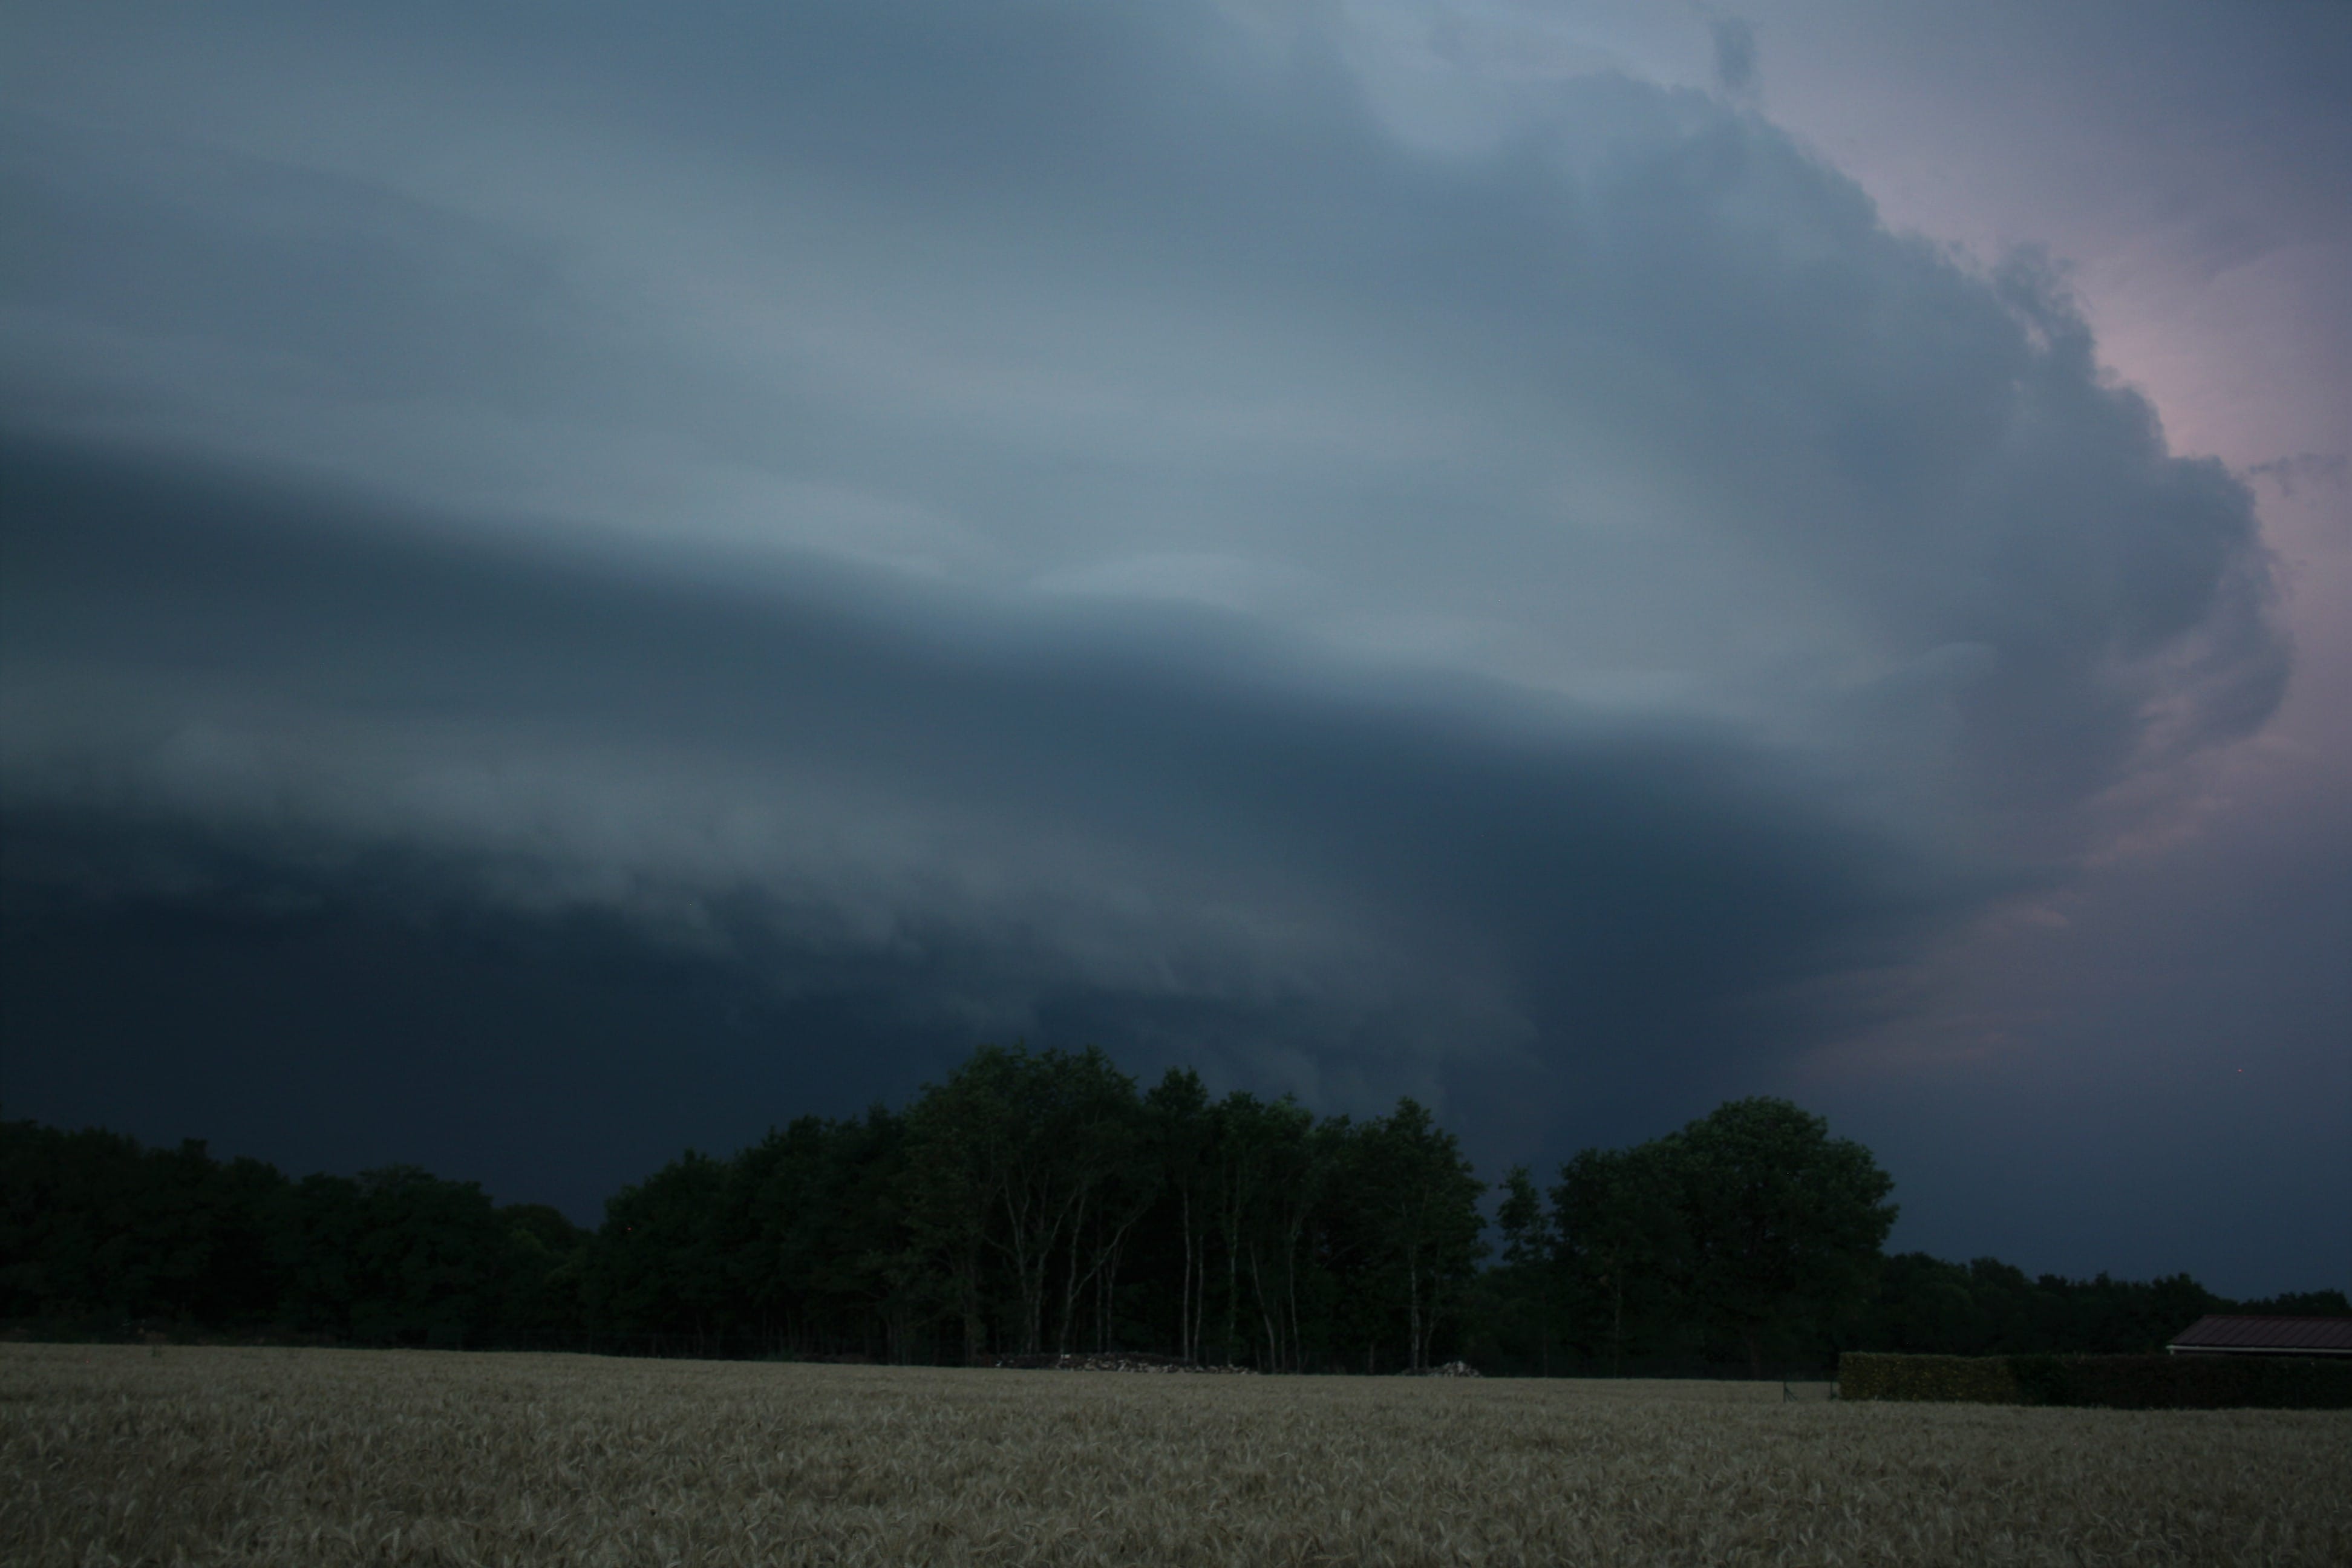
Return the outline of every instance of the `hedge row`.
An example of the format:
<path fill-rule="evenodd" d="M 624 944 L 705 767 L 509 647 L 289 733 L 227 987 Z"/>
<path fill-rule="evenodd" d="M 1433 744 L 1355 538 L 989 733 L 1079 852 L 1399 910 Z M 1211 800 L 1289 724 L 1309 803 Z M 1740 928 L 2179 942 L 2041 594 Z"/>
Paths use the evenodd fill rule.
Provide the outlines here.
<path fill-rule="evenodd" d="M 1927 1401 L 2127 1408 L 2352 1408 L 2352 1361 L 2259 1356 L 2088 1355 L 1968 1357 L 1848 1352 L 1839 1359 L 1839 1397 L 1843 1400 Z"/>
<path fill-rule="evenodd" d="M 1886 1400 L 2009 1404 L 2022 1403 L 2021 1392 L 2011 1369 L 2011 1357 L 1969 1357 L 1947 1355 L 1845 1352 L 1838 1358 L 1838 1393 L 1840 1400 Z"/>

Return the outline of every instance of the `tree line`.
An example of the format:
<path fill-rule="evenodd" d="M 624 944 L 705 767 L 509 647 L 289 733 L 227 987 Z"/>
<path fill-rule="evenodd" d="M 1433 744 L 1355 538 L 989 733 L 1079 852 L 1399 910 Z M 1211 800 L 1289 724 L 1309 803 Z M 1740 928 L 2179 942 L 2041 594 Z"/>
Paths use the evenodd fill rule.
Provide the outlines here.
<path fill-rule="evenodd" d="M 900 1111 L 797 1120 L 727 1159 L 689 1152 L 613 1196 L 593 1232 L 543 1205 L 497 1205 L 478 1186 L 404 1166 L 297 1180 L 252 1159 L 215 1161 L 201 1143 L 151 1150 L 117 1134 L 0 1122 L 0 1320 L 22 1333 L 114 1336 L 138 1331 L 346 1343 L 960 1363 L 1116 1350 L 1283 1372 L 1391 1372 L 1462 1357 L 1489 1372 L 1575 1373 L 1820 1367 L 1842 1349 L 2010 1351 L 2147 1349 L 2222 1301 L 2184 1276 L 2147 1285 L 2027 1278 L 1990 1259 L 1961 1267 L 1917 1255 L 1882 1258 L 1892 1184 L 1867 1152 L 1785 1100 L 1737 1100 L 1675 1133 L 1633 1149 L 1580 1152 L 1545 1190 L 1521 1167 L 1500 1183 L 1496 1208 L 1454 1138 L 1410 1099 L 1376 1119 L 1317 1118 L 1293 1100 L 1209 1092 L 1181 1068 L 1142 1090 L 1101 1053 L 983 1047 Z M 2273 1310 L 2347 1310 L 2327 1291 Z"/>

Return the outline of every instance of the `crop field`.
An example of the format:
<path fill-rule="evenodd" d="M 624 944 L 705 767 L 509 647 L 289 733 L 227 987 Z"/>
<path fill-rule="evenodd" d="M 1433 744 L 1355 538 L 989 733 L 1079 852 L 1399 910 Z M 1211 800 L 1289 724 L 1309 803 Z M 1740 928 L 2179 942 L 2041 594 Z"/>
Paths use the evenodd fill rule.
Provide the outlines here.
<path fill-rule="evenodd" d="M 0 1560 L 11 1563 L 2352 1563 L 2352 1413 L 2102 1411 L 1787 1402 L 1776 1384 L 1202 1377 L 604 1360 L 584 1357 L 330 1351 L 0 1345 Z"/>

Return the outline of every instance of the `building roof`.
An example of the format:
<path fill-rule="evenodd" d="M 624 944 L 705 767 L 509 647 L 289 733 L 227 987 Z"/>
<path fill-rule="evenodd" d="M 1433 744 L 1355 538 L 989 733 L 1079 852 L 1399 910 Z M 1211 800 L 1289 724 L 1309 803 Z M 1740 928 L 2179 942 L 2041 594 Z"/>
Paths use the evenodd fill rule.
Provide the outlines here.
<path fill-rule="evenodd" d="M 2176 1336 L 2167 1348 L 2173 1352 L 2333 1355 L 2352 1355 L 2352 1317 L 2207 1315 Z"/>

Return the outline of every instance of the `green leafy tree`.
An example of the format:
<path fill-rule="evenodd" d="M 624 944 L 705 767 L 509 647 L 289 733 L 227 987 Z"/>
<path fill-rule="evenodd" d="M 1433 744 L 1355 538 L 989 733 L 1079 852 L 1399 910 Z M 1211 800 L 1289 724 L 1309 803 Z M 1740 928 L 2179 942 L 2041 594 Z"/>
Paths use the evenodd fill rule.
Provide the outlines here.
<path fill-rule="evenodd" d="M 806 1354 L 851 1350 L 904 1360 L 913 1301 L 904 1289 L 910 1278 L 899 1268 L 908 1242 L 898 1208 L 905 1123 L 878 1105 L 859 1120 L 798 1119 L 737 1154 L 723 1183 L 719 1247 L 740 1321 L 764 1347 Z"/>
<path fill-rule="evenodd" d="M 992 1259 L 1010 1278 L 1015 1343 L 1024 1353 L 1041 1350 L 1058 1270 L 1062 1335 L 1066 1340 L 1076 1299 L 1124 1237 L 1118 1222 L 1105 1227 L 1106 1210 L 1118 1208 L 1143 1140 L 1135 1085 L 1097 1048 L 1076 1054 L 991 1047 L 976 1051 L 940 1085 L 927 1086 L 908 1115 L 908 1198 L 916 1236 L 955 1276 L 968 1356 L 978 1354 L 982 1264 Z"/>
<path fill-rule="evenodd" d="M 1826 1121 L 1783 1100 L 1756 1097 L 1730 1102 L 1665 1140 L 1662 1155 L 1679 1208 L 1681 1247 L 1676 1259 L 1687 1304 L 1710 1333 L 1738 1340 L 1755 1375 L 1761 1376 L 1763 1346 L 1769 1338 L 1796 1332 L 1828 1333 L 1858 1318 L 1870 1301 L 1882 1247 L 1898 1211 L 1888 1200 L 1894 1183 L 1861 1143 L 1829 1136 Z"/>
<path fill-rule="evenodd" d="M 1454 1308 L 1486 1249 L 1476 1205 L 1485 1189 L 1452 1134 L 1437 1127 L 1426 1109 L 1408 1097 L 1388 1117 L 1367 1125 L 1358 1153 L 1359 1195 L 1374 1218 L 1375 1254 L 1401 1296 L 1405 1323 L 1408 1368 L 1418 1371 L 1430 1365 L 1430 1348 L 1438 1327 Z"/>
<path fill-rule="evenodd" d="M 1510 1166 L 1496 1188 L 1502 1194 L 1494 1224 L 1501 1238 L 1496 1268 L 1491 1271 L 1489 1303 L 1495 1328 L 1515 1345 L 1531 1345 L 1539 1375 L 1550 1375 L 1554 1308 L 1557 1304 L 1559 1261 L 1554 1220 L 1526 1164 Z"/>
<path fill-rule="evenodd" d="M 351 1332 L 367 1342 L 454 1348 L 495 1342 L 510 1258 L 508 1230 L 478 1184 L 441 1180 L 415 1166 L 396 1165 L 363 1172 L 356 1182 L 362 1223 L 353 1242 Z"/>
<path fill-rule="evenodd" d="M 489 1334 L 502 1342 L 526 1348 L 569 1347 L 583 1331 L 583 1268 L 590 1246 L 591 1235 L 551 1205 L 533 1204 L 500 1205 L 497 1215 L 503 1228 L 505 1296 Z"/>
<path fill-rule="evenodd" d="M 1172 1068 L 1143 1099 L 1145 1127 L 1160 1167 L 1160 1194 L 1176 1255 L 1174 1342 L 1179 1358 L 1193 1362 L 1201 1358 L 1208 1279 L 1208 1247 L 1212 1195 L 1208 1180 L 1210 1148 L 1216 1133 L 1206 1089 L 1196 1070 Z"/>
<path fill-rule="evenodd" d="M 1244 1353 L 1244 1312 L 1251 1319 L 1245 1341 L 1256 1348 L 1247 1352 L 1268 1371 L 1288 1366 L 1296 1345 L 1299 1302 L 1300 1249 L 1330 1166 L 1331 1137 L 1317 1142 L 1314 1116 L 1290 1097 L 1266 1101 L 1246 1092 L 1234 1092 L 1213 1106 L 1206 1166 L 1215 1234 L 1223 1266 L 1222 1358 L 1231 1362 Z"/>
<path fill-rule="evenodd" d="M 1653 1142 L 1629 1150 L 1582 1150 L 1564 1165 L 1552 1196 L 1562 1263 L 1580 1342 L 1588 1352 L 1605 1355 L 1613 1369 L 1622 1374 L 1627 1355 L 1661 1349 L 1674 1333 L 1678 1306 L 1672 1285 L 1684 1246 L 1683 1221 L 1669 1161 L 1661 1143 Z"/>
<path fill-rule="evenodd" d="M 609 1199 L 588 1268 L 589 1292 L 596 1321 L 603 1330 L 654 1348 L 718 1348 L 730 1324 L 729 1296 L 719 1222 L 728 1174 L 727 1163 L 689 1149 L 677 1160 Z"/>

